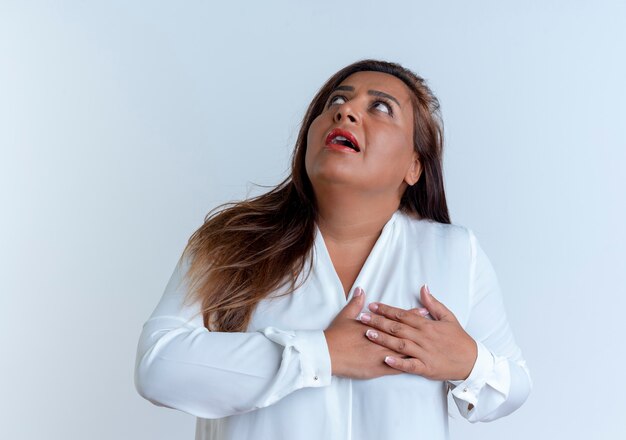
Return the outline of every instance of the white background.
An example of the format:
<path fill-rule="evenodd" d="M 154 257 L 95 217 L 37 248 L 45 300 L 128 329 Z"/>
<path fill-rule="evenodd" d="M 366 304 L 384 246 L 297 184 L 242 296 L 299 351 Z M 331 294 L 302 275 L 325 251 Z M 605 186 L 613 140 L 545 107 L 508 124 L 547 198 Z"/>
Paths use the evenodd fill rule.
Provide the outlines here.
<path fill-rule="evenodd" d="M 399 62 L 425 77 L 441 102 L 446 134 L 445 179 L 452 222 L 473 228 L 498 273 L 513 330 L 531 369 L 535 388 L 525 405 L 509 417 L 484 425 L 451 420 L 453 439 L 611 439 L 626 434 L 624 383 L 626 237 L 624 232 L 626 173 L 626 4 L 620 1 L 434 2 L 317 1 L 305 2 L 96 1 L 57 2 L 1 1 L 0 6 L 0 348 L 0 437 L 8 439 L 192 439 L 196 420 L 188 414 L 154 406 L 137 394 L 132 383 L 136 344 L 143 323 L 154 308 L 190 235 L 200 226 L 205 214 L 219 203 L 261 192 L 251 184 L 273 185 L 283 179 L 304 110 L 317 90 L 334 71 L 358 59 L 370 57 Z"/>

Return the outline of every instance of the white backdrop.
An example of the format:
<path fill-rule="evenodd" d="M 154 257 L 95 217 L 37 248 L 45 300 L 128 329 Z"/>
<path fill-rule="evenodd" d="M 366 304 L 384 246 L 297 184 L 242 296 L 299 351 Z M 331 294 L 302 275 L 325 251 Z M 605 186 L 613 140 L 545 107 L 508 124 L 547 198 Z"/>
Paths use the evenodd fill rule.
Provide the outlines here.
<path fill-rule="evenodd" d="M 624 389 L 626 236 L 624 232 L 626 173 L 626 60 L 626 3 L 622 1 L 432 2 L 319 1 L 309 2 L 118 1 L 60 2 L 0 1 L 0 268 L 0 437 L 8 439 L 193 439 L 195 418 L 187 414 L 154 406 L 137 394 L 132 383 L 136 344 L 142 325 L 158 301 L 189 236 L 216 204 L 259 192 L 252 184 L 276 185 L 287 173 L 289 157 L 305 107 L 323 82 L 339 68 L 358 59 L 370 57 L 400 62 L 425 77 L 441 102 L 446 134 L 445 177 L 452 222 L 473 228 L 499 275 L 510 321 L 533 375 L 534 390 L 526 404 L 510 417 L 483 425 L 451 420 L 453 439 L 614 439 L 626 433 Z"/>

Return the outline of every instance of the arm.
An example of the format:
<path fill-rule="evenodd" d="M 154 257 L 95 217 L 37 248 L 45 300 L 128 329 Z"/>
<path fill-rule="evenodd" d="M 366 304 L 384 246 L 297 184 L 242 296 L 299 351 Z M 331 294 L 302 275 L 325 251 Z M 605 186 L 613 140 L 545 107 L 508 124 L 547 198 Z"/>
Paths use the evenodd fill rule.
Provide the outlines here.
<path fill-rule="evenodd" d="M 484 421 L 491 421 L 510 414 L 524 403 L 532 388 L 532 382 L 520 349 L 516 344 L 507 319 L 497 277 L 489 260 L 472 231 L 470 230 L 471 263 L 470 268 L 470 314 L 465 330 L 476 342 L 478 351 L 477 358 L 471 373 L 465 380 L 451 381 L 452 395 L 461 414 L 471 422 Z"/>
<path fill-rule="evenodd" d="M 188 268 L 188 262 L 181 257 L 156 308 L 144 325 L 138 342 L 134 381 L 139 394 L 156 405 L 177 409 L 201 418 L 219 418 L 250 411 L 271 405 L 299 388 L 328 386 L 331 380 L 331 364 L 323 330 L 284 330 L 268 327 L 255 332 L 209 332 L 203 325 L 199 304 L 189 307 L 182 304 L 186 293 L 183 276 Z"/>

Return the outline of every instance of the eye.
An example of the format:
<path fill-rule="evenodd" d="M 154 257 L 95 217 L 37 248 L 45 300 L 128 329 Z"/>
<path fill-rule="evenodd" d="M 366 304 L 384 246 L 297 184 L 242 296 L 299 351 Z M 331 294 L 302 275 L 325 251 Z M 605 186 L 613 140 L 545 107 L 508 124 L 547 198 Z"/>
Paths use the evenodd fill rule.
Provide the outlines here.
<path fill-rule="evenodd" d="M 390 115 L 393 115 L 392 107 L 391 106 L 387 101 L 381 100 L 376 100 L 373 106 L 378 108 L 382 108 L 384 110 L 380 110 Z"/>
<path fill-rule="evenodd" d="M 345 103 L 345 97 L 341 95 L 333 95 L 329 100 L 329 106 L 335 103 L 336 99 L 339 98 L 343 100 Z"/>
<path fill-rule="evenodd" d="M 388 114 L 389 116 L 393 116 L 393 109 L 391 103 L 384 99 L 380 98 L 373 102 L 373 107 L 378 109 L 382 112 Z M 328 107 L 336 103 L 342 104 L 342 103 L 346 102 L 346 98 L 342 95 L 335 95 L 330 97 L 328 103 Z M 338 98 L 342 101 L 337 102 Z"/>

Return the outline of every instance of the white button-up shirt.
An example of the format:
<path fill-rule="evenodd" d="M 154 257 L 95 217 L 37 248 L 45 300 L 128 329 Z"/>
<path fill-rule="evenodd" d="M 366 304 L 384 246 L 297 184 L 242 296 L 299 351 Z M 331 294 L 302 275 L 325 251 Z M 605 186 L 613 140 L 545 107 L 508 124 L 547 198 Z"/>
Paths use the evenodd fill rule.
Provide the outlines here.
<path fill-rule="evenodd" d="M 435 440 L 448 438 L 447 392 L 451 394 L 462 416 L 471 421 L 489 421 L 511 413 L 524 402 L 532 386 L 528 370 L 508 324 L 496 275 L 491 264 L 471 230 L 465 227 L 414 218 L 397 210 L 386 224 L 359 274 L 347 299 L 320 232 L 316 226 L 312 273 L 298 290 L 288 296 L 277 296 L 278 290 L 259 303 L 245 332 L 210 332 L 203 325 L 199 304 L 182 304 L 187 291 L 183 278 L 189 263 L 180 259 L 157 307 L 144 325 L 138 344 L 135 373 L 135 384 L 139 393 L 154 404 L 180 410 L 197 417 L 196 439 L 232 439 L 289 440 L 410 438 Z M 469 377 L 463 381 L 438 381 L 407 373 L 366 380 L 359 380 L 331 375 L 331 360 L 323 331 L 352 297 L 354 287 L 359 286 L 365 290 L 365 305 L 375 301 L 406 309 L 420 307 L 419 290 L 424 283 L 428 284 L 434 296 L 451 310 L 464 328 L 477 341 L 478 357 Z"/>

